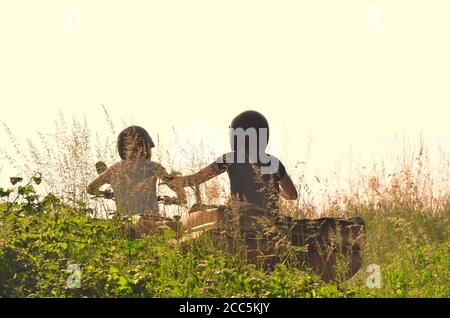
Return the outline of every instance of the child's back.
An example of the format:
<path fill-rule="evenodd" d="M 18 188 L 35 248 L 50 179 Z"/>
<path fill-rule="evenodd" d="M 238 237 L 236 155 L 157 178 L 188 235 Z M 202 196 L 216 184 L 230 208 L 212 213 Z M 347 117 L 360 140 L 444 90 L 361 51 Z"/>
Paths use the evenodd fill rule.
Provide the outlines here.
<path fill-rule="evenodd" d="M 140 159 L 138 160 L 125 160 L 118 162 L 105 171 L 104 180 L 111 185 L 115 195 L 117 211 L 121 214 L 132 215 L 152 213 L 157 213 L 159 209 L 157 199 L 157 192 L 156 187 L 157 183 L 157 179 L 162 177 L 165 170 L 159 163 L 154 162 L 149 159 Z"/>
<path fill-rule="evenodd" d="M 286 175 L 286 169 L 279 159 L 271 155 L 265 154 L 269 160 L 267 163 L 257 162 L 251 163 L 247 160 L 243 162 L 237 162 L 236 157 L 236 152 L 231 152 L 224 155 L 219 162 L 216 161 L 220 173 L 227 171 L 230 182 L 230 191 L 233 197 L 238 200 L 254 204 L 265 209 L 276 211 L 279 209 L 279 183 Z M 261 173 L 261 169 L 264 167 L 268 170 L 272 165 L 276 169 L 271 169 L 270 173 Z M 227 161 L 227 158 L 233 158 Z"/>
<path fill-rule="evenodd" d="M 118 212 L 123 215 L 138 215 L 158 213 L 158 207 L 156 187 L 158 178 L 164 180 L 170 177 L 162 165 L 151 160 L 151 150 L 154 146 L 153 142 L 147 131 L 141 127 L 137 126 L 130 126 L 122 131 L 119 135 L 117 144 L 119 155 L 122 160 L 113 165 L 101 174 L 92 182 L 88 185 L 88 193 L 95 195 L 100 194 L 99 188 L 105 184 L 110 184 L 113 190 L 116 201 L 116 207 Z"/>

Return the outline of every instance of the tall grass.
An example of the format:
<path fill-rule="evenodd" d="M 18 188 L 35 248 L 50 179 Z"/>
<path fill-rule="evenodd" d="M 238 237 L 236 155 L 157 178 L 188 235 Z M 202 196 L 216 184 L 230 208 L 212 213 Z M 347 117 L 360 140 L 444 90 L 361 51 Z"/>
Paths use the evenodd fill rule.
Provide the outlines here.
<path fill-rule="evenodd" d="M 345 178 L 337 173 L 324 179 L 303 173 L 294 167 L 289 167 L 301 196 L 294 202 L 282 201 L 281 213 L 299 218 L 314 218 L 319 216 L 362 217 L 366 220 L 366 236 L 363 247 L 364 267 L 352 280 L 337 282 L 337 286 L 323 285 L 322 296 L 450 296 L 449 288 L 450 262 L 448 257 L 450 218 L 450 157 L 443 150 L 438 162 L 431 160 L 430 151 L 420 139 L 417 145 L 399 148 L 399 153 L 393 155 L 389 162 L 375 162 L 369 167 L 356 162 L 350 170 L 350 178 Z M 54 133 L 39 133 L 37 140 L 26 140 L 26 147 L 16 140 L 13 132 L 5 125 L 12 151 L 2 151 L 0 167 L 6 165 L 14 168 L 18 174 L 26 178 L 38 171 L 45 177 L 41 187 L 41 193 L 54 193 L 74 209 L 88 205 L 97 211 L 114 208 L 102 202 L 91 200 L 86 192 L 86 185 L 96 177 L 94 162 L 101 160 L 109 165 L 118 160 L 116 148 L 116 129 L 105 108 L 105 118 L 110 128 L 107 134 L 93 136 L 85 119 L 81 121 L 73 119 L 69 124 L 61 114 L 55 122 Z M 289 291 L 295 297 L 295 279 L 302 280 L 296 270 L 283 268 L 274 277 L 268 278 L 236 259 L 232 260 L 220 257 L 214 260 L 198 249 L 183 256 L 187 261 L 180 262 L 175 255 L 179 250 L 169 252 L 171 248 L 162 243 L 157 253 L 168 253 L 175 258 L 161 263 L 168 273 L 159 272 L 157 281 L 162 287 L 174 282 L 170 273 L 176 272 L 184 278 L 187 285 L 178 286 L 180 292 L 174 294 L 167 290 L 158 289 L 155 293 L 160 296 L 177 295 L 213 296 L 238 295 L 257 296 L 271 295 L 270 287 L 283 288 L 270 280 L 286 280 L 286 284 L 294 286 Z M 152 158 L 172 170 L 191 173 L 208 164 L 216 157 L 204 143 L 197 146 L 177 135 L 174 129 L 174 138 L 179 145 L 177 154 L 172 153 L 158 142 Z M 220 203 L 228 198 L 228 180 L 223 176 L 212 180 L 201 187 L 204 203 Z M 382 270 L 383 284 L 381 289 L 370 290 L 366 286 L 367 273 L 365 269 L 368 264 L 379 264 Z M 263 288 L 254 293 L 247 291 L 257 287 L 246 281 L 245 289 L 239 289 L 238 278 L 229 273 L 235 265 L 244 271 L 247 279 L 253 275 Z M 195 268 L 200 263 L 208 274 L 217 271 L 221 278 L 208 284 Z M 302 294 L 318 293 L 313 281 L 308 281 L 309 290 Z M 183 213 L 183 207 L 164 211 L 167 215 Z M 146 264 L 144 260 L 147 248 L 138 251 L 142 267 Z M 219 287 L 218 282 L 226 284 L 225 272 L 228 278 L 229 290 Z M 199 286 L 201 281 L 211 288 L 209 292 Z M 189 273 L 200 278 L 197 282 L 188 277 Z M 115 291 L 108 293 L 100 295 L 115 295 Z M 131 267 L 123 266 L 127 270 L 132 271 Z M 185 270 L 178 266 L 189 266 Z M 329 295 L 323 290 L 331 290 Z"/>

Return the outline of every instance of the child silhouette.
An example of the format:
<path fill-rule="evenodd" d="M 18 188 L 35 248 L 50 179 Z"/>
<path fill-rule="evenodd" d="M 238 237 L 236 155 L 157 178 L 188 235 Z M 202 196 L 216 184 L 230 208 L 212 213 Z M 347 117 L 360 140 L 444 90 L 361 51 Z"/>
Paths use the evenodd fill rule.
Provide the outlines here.
<path fill-rule="evenodd" d="M 116 204 L 117 211 L 122 215 L 129 215 L 127 216 L 150 214 L 157 215 L 159 210 L 156 186 L 158 178 L 164 182 L 170 181 L 172 177 L 161 164 L 151 160 L 151 149 L 155 146 L 149 134 L 144 128 L 137 126 L 130 126 L 122 131 L 118 136 L 117 147 L 120 156 L 122 160 L 107 168 L 106 165 L 96 164 L 97 171 L 102 173 L 97 178 L 88 185 L 88 193 L 94 195 L 98 195 L 102 193 L 99 188 L 105 184 L 110 184 L 113 190 Z M 176 193 L 180 189 L 173 186 L 172 188 Z"/>

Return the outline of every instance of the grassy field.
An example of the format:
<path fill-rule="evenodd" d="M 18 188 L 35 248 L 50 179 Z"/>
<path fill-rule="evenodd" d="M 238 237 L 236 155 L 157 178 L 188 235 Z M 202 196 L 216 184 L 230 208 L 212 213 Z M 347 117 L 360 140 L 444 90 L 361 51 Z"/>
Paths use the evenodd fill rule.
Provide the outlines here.
<path fill-rule="evenodd" d="M 264 271 L 247 263 L 241 253 L 227 254 L 206 238 L 183 247 L 173 241 L 175 233 L 168 231 L 162 236 L 153 236 L 137 241 L 126 239 L 120 230 L 124 221 L 117 218 L 107 219 L 98 216 L 105 213 L 103 205 L 89 199 L 85 193 L 86 184 L 95 177 L 94 161 L 101 160 L 111 163 L 117 158 L 113 145 L 114 127 L 110 139 L 93 142 L 87 126 L 75 121 L 71 127 L 61 119 L 51 140 L 42 136 L 39 144 L 28 143 L 29 151 L 22 154 L 24 147 L 17 144 L 10 132 L 12 144 L 22 159 L 4 153 L 3 159 L 12 164 L 24 179 L 13 179 L 0 187 L 0 297 L 450 297 L 450 260 L 449 256 L 450 198 L 448 187 L 450 183 L 449 162 L 444 160 L 438 174 L 431 174 L 424 151 L 413 154 L 410 161 L 401 161 L 393 173 L 387 173 L 382 169 L 374 169 L 365 174 L 356 174 L 351 187 L 337 191 L 330 189 L 321 208 L 312 203 L 309 183 L 301 176 L 296 177 L 300 198 L 292 203 L 283 202 L 282 213 L 301 218 L 322 216 L 363 217 L 366 222 L 366 236 L 362 247 L 364 263 L 360 271 L 348 281 L 323 282 L 310 271 L 293 267 L 289 261 L 278 264 L 274 271 Z M 226 195 L 219 181 L 203 188 L 205 202 L 216 202 Z M 380 269 L 381 281 L 378 287 L 366 283 L 374 273 L 368 272 L 374 265 Z M 154 157 L 169 167 L 174 167 L 165 157 Z"/>
<path fill-rule="evenodd" d="M 129 240 L 120 233 L 120 226 L 125 221 L 93 218 L 91 209 L 82 205 L 75 207 L 65 204 L 55 195 L 37 196 L 33 188 L 41 179 L 37 178 L 30 183 L 18 182 L 7 191 L 2 189 L 3 202 L 0 207 L 0 296 L 5 297 L 450 297 L 449 273 L 450 267 L 448 252 L 450 241 L 448 234 L 450 205 L 439 214 L 399 207 L 391 210 L 386 210 L 363 207 L 348 211 L 349 215 L 359 214 L 367 220 L 367 237 L 363 248 L 365 264 L 360 272 L 350 280 L 325 283 L 310 272 L 291 267 L 286 263 L 278 265 L 274 271 L 266 272 L 246 263 L 243 256 L 238 254 L 231 255 L 219 250 L 207 239 L 182 247 L 171 240 L 175 234 L 169 231 L 163 236 L 154 236 L 138 241 Z M 381 279 L 380 288 L 368 288 L 366 281 L 370 274 L 365 271 L 368 264 L 380 265 Z M 80 281 L 79 288 L 75 288 L 78 277 Z"/>

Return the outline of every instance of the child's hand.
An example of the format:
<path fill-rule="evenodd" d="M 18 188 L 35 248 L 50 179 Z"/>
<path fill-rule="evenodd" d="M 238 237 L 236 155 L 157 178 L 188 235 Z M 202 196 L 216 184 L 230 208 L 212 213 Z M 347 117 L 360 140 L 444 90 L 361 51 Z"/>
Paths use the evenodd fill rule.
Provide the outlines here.
<path fill-rule="evenodd" d="M 181 180 L 182 174 L 176 171 L 172 171 L 171 173 L 166 175 L 162 180 L 161 186 L 162 185 L 167 185 L 173 191 L 177 194 L 177 198 L 178 204 L 185 204 L 186 202 L 186 194 Z"/>
<path fill-rule="evenodd" d="M 182 175 L 181 173 L 176 171 L 172 171 L 169 175 L 170 177 L 174 178 L 174 179 L 182 176 Z"/>

